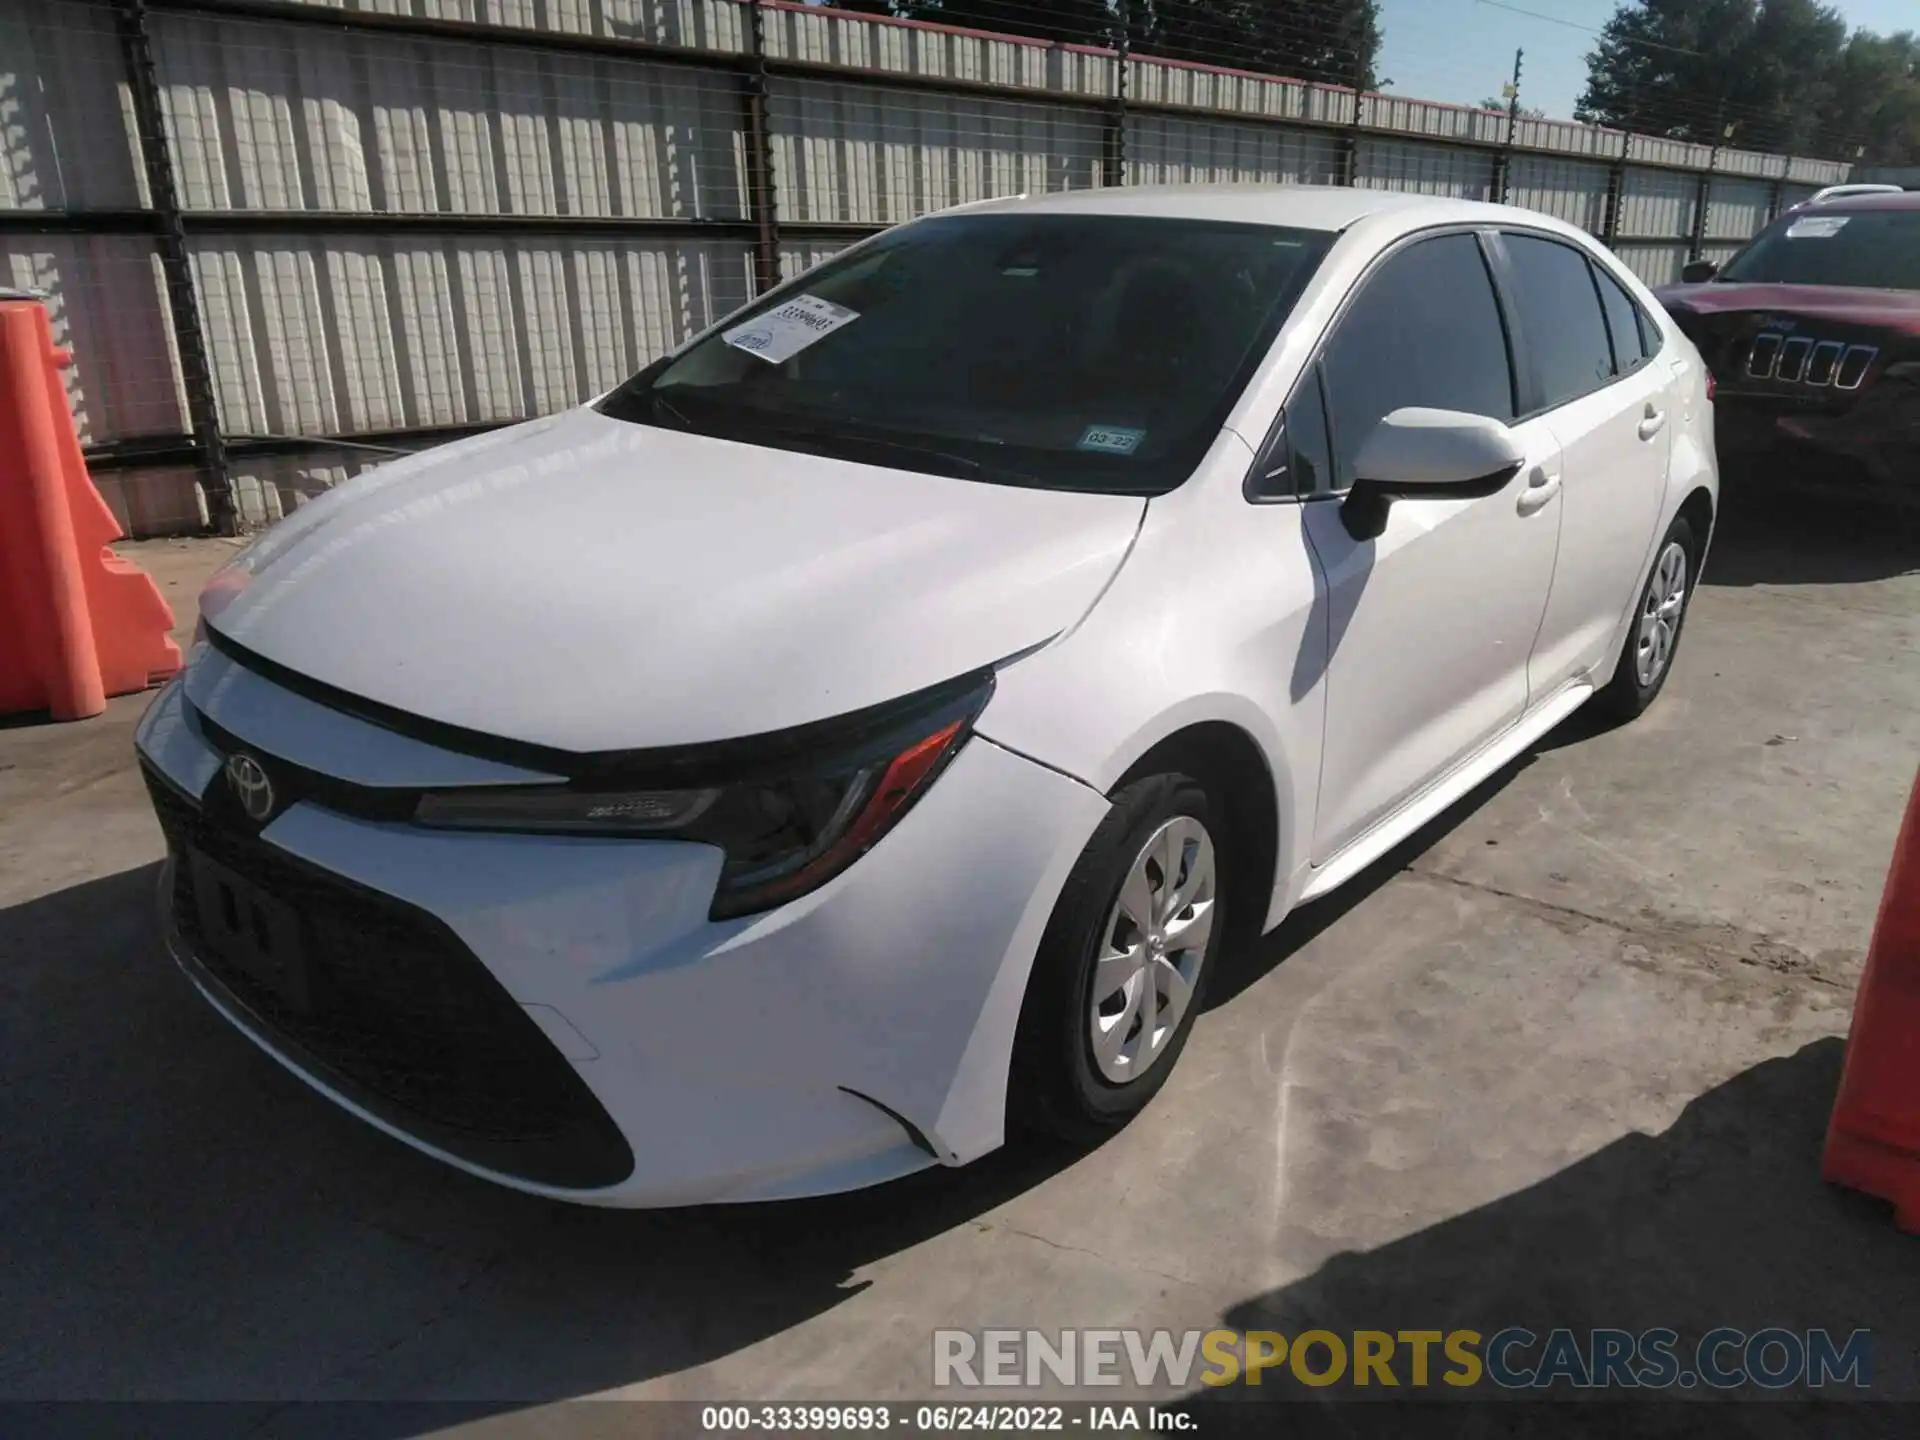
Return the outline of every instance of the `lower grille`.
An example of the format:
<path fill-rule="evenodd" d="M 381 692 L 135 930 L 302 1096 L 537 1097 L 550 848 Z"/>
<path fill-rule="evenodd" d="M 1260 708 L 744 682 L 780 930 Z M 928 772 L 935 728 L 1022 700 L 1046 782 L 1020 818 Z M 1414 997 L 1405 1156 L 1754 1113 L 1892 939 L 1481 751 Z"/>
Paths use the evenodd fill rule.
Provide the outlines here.
<path fill-rule="evenodd" d="M 569 1188 L 599 1188 L 625 1179 L 634 1166 L 630 1148 L 594 1096 L 525 1011 L 445 925 L 425 912 L 289 856 L 142 767 L 156 811 L 174 857 L 173 919 L 203 979 L 209 979 L 291 1060 L 395 1127 L 468 1162 L 525 1180 Z M 188 857 L 197 852 L 294 911 L 305 981 L 297 1004 L 223 956 L 205 935 Z"/>

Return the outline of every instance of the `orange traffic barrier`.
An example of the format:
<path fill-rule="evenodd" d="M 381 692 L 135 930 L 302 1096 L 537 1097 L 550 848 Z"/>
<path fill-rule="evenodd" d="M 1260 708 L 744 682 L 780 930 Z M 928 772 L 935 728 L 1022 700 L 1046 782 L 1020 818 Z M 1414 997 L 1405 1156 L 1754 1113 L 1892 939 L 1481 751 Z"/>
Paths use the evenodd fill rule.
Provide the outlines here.
<path fill-rule="evenodd" d="M 1918 774 L 1908 803 L 1856 999 L 1839 1088 L 1823 1155 L 1822 1174 L 1828 1181 L 1891 1201 L 1899 1229 L 1920 1233 L 1920 778 Z"/>
<path fill-rule="evenodd" d="M 88 476 L 60 377 L 72 356 L 53 345 L 46 311 L 38 301 L 0 296 L 0 714 L 47 709 L 55 719 L 76 719 L 102 713 L 108 696 L 141 690 L 179 671 L 182 655 L 168 634 L 174 622 L 171 610 L 149 576 L 105 547 L 123 533 Z"/>

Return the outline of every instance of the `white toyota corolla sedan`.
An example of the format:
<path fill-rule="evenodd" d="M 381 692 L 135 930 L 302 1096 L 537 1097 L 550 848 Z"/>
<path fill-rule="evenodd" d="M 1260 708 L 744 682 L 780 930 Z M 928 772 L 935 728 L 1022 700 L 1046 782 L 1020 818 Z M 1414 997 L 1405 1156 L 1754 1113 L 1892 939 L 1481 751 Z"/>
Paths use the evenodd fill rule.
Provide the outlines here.
<path fill-rule="evenodd" d="M 171 852 L 161 894 L 173 955 L 215 1008 L 283 1065 L 364 1120 L 458 1167 L 539 1194 L 617 1206 L 756 1199 L 840 1190 L 982 1156 L 1022 1122 L 1085 1138 L 1122 1124 L 1163 1085 L 1193 1027 L 1224 937 L 1256 934 L 1352 876 L 1588 701 L 1631 718 L 1666 681 L 1718 496 L 1707 370 L 1644 287 L 1583 232 L 1518 208 L 1341 189 L 1183 188 L 1079 193 L 953 210 L 884 232 L 774 291 L 591 404 L 386 465 L 328 493 L 264 534 L 209 583 L 188 668 L 153 704 L 136 742 Z"/>

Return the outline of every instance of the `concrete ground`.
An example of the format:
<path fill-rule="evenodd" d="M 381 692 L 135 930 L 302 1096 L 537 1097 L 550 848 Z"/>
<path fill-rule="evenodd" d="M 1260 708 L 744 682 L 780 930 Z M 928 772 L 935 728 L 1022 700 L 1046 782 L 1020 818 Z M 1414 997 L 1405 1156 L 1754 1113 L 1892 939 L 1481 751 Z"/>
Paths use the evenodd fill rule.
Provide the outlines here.
<path fill-rule="evenodd" d="M 1920 545 L 1874 517 L 1735 492 L 1667 694 L 1637 725 L 1600 734 L 1576 720 L 1388 861 L 1225 965 L 1178 1072 L 1144 1118 L 1084 1156 L 1027 1147 L 862 1195 L 780 1206 L 659 1213 L 602 1212 L 540 1202 L 472 1180 L 417 1156 L 317 1099 L 218 1020 L 163 957 L 151 909 L 161 842 L 133 769 L 128 742 L 143 696 L 85 724 L 0 729 L 0 1401 L 142 1398 L 258 1401 L 202 1416 L 201 1433 L 293 1433 L 305 1399 L 460 1400 L 504 1415 L 578 1396 L 860 1398 L 928 1396 L 935 1327 L 1529 1328 L 1667 1325 L 1692 1338 L 1717 1325 L 1875 1332 L 1874 1392 L 1920 1398 L 1920 1253 L 1879 1204 L 1823 1188 L 1816 1169 L 1855 984 L 1920 740 Z M 129 546 L 189 617 L 194 579 L 229 552 L 217 541 Z"/>

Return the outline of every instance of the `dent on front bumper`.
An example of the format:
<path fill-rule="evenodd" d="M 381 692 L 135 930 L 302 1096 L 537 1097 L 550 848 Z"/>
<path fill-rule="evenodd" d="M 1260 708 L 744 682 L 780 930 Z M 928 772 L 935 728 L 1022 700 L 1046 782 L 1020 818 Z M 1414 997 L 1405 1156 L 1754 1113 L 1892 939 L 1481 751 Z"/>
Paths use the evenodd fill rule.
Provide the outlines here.
<path fill-rule="evenodd" d="M 258 840 L 292 860 L 421 910 L 445 927 L 545 1032 L 633 1151 L 628 1178 L 596 1189 L 546 1184 L 462 1156 L 404 1113 L 366 1102 L 250 1011 L 174 938 L 184 970 L 234 1024 L 315 1088 L 385 1131 L 452 1164 L 512 1187 L 584 1202 L 634 1206 L 777 1198 L 856 1188 L 938 1163 L 962 1164 L 1002 1142 L 1008 1057 L 1031 957 L 1066 874 L 1107 804 L 1097 792 L 975 736 L 921 801 L 873 851 L 819 891 L 776 911 L 714 925 L 706 916 L 721 857 L 699 844 L 442 833 L 353 818 L 304 802 L 273 818 Z M 214 784 L 221 759 L 193 725 L 178 684 L 159 697 L 138 734 L 143 759 L 171 783 L 195 796 Z M 256 712 L 238 704 L 210 718 L 271 758 L 281 736 L 241 728 Z M 377 748 L 381 732 L 351 737 Z"/>

